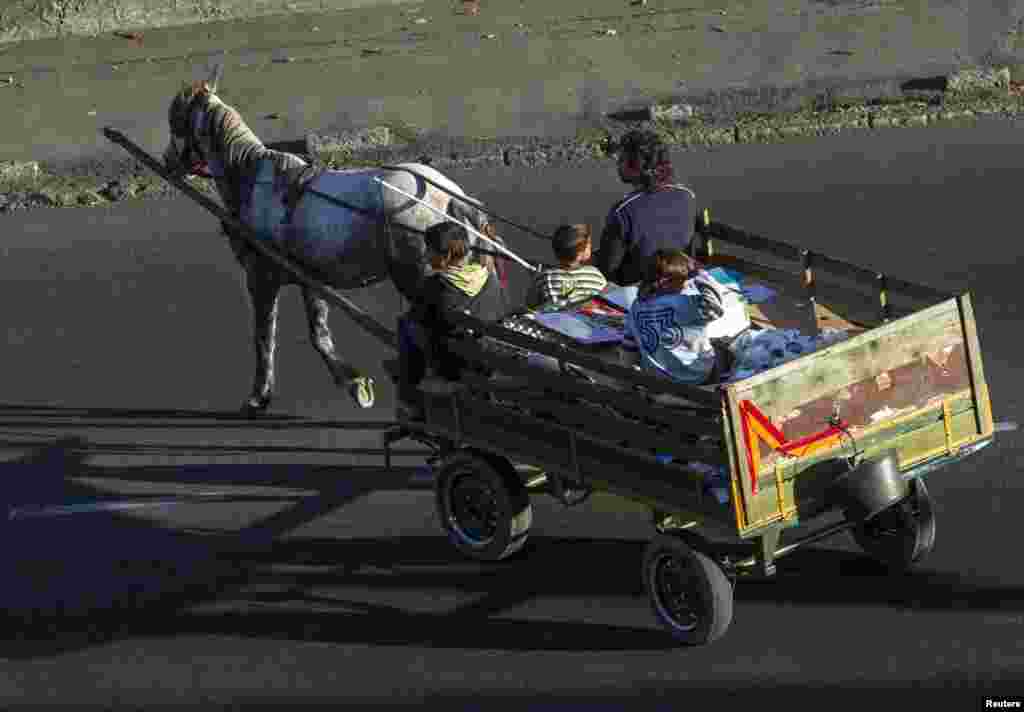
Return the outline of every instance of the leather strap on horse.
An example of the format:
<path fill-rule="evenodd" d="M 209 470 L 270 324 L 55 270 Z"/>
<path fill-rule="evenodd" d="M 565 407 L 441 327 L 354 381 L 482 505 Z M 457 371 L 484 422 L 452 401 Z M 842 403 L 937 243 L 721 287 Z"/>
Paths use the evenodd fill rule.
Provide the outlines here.
<path fill-rule="evenodd" d="M 380 168 L 387 170 L 400 171 L 407 172 L 420 178 L 430 185 L 445 193 L 451 197 L 467 203 L 483 210 L 481 206 L 480 202 L 471 200 L 466 197 L 455 193 L 434 181 L 405 167 L 393 165 L 385 165 Z M 550 242 L 552 236 L 543 234 L 529 227 L 520 224 L 496 214 L 489 210 L 483 211 L 490 217 L 519 229 L 534 237 Z"/>
<path fill-rule="evenodd" d="M 290 222 L 295 209 L 309 185 L 324 172 L 323 168 L 310 164 L 302 166 L 296 166 L 282 169 L 281 173 L 286 185 L 283 199 L 286 212 L 286 221 Z"/>
<path fill-rule="evenodd" d="M 308 187 L 311 182 L 326 170 L 310 165 L 305 168 L 296 172 L 297 179 L 290 179 L 289 192 L 286 198 L 286 207 L 289 215 L 303 195 L 307 193 L 327 201 L 335 205 L 384 222 L 390 226 L 390 216 L 382 213 L 351 204 L 339 198 Z M 464 196 L 457 195 L 418 173 L 405 168 L 398 168 L 391 166 L 382 166 L 386 170 L 401 170 L 423 179 L 427 183 L 454 198 L 464 200 Z M 503 255 L 496 251 L 474 246 L 471 251 L 497 258 L 508 259 Z M 410 227 L 403 226 L 403 230 L 420 235 L 425 235 L 425 231 Z"/>

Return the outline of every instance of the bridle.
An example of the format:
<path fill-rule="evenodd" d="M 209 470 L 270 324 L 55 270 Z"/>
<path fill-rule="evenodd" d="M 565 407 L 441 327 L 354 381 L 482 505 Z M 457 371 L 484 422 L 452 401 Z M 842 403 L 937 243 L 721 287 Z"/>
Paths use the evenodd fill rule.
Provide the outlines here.
<path fill-rule="evenodd" d="M 193 115 L 200 105 L 208 100 L 208 94 L 201 92 L 194 96 L 180 116 L 176 117 L 171 124 L 171 134 L 177 139 L 184 142 L 184 147 L 177 159 L 184 174 L 209 175 L 206 169 L 207 159 L 200 142 L 196 140 L 194 136 Z"/>

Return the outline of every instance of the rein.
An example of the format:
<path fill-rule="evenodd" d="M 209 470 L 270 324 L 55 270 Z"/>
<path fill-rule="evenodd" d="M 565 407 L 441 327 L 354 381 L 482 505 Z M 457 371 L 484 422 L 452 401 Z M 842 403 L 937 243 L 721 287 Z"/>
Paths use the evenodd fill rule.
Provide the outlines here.
<path fill-rule="evenodd" d="M 499 215 L 489 210 L 482 208 L 480 204 L 469 199 L 465 196 L 458 195 L 428 178 L 416 173 L 410 169 L 391 165 L 383 165 L 383 169 L 408 172 L 422 179 L 427 183 L 447 194 L 451 197 L 467 203 L 483 211 L 490 217 L 504 223 L 512 226 L 530 235 L 546 241 L 550 242 L 552 236 L 543 234 L 531 228 Z"/>

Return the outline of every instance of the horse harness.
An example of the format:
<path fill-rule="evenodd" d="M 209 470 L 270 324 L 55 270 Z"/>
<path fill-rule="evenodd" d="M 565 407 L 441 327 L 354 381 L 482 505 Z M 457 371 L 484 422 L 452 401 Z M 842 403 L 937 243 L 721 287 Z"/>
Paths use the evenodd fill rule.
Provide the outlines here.
<path fill-rule="evenodd" d="M 275 170 L 286 185 L 281 198 L 285 213 L 283 224 L 290 224 L 296 206 L 306 192 L 328 201 L 333 204 L 372 218 L 389 222 L 387 215 L 382 216 L 375 211 L 351 204 L 339 198 L 308 188 L 313 180 L 323 173 L 325 169 L 309 164 L 285 167 L 275 165 Z M 193 116 L 203 103 L 209 103 L 209 95 L 200 93 L 191 99 L 181 116 L 175 117 L 171 127 L 173 134 L 185 141 L 185 156 L 193 154 L 203 162 L 208 162 L 200 142 L 194 140 Z M 243 193 L 249 193 L 257 183 L 238 176 L 238 180 L 233 181 L 237 188 L 232 212 L 237 216 L 243 200 Z M 428 178 L 403 167 L 387 165 L 382 169 L 405 171 L 447 194 L 450 198 L 470 202 L 465 196 L 458 195 Z M 205 120 L 209 121 L 208 114 Z"/>
<path fill-rule="evenodd" d="M 280 224 L 291 225 L 295 209 L 306 192 L 337 206 L 383 222 L 390 238 L 391 223 L 390 216 L 348 202 L 342 199 L 311 188 L 311 183 L 327 169 L 310 164 L 283 166 L 274 160 L 275 178 L 269 183 L 284 183 L 284 189 L 280 194 L 285 213 Z M 171 125 L 172 133 L 185 141 L 183 161 L 194 154 L 201 162 L 208 163 L 200 141 L 194 139 L 193 116 L 203 103 L 208 103 L 209 97 L 205 94 L 197 94 L 190 101 L 182 115 L 175 118 Z M 250 180 L 238 174 L 232 182 L 233 187 L 232 204 L 228 208 L 234 218 L 239 219 L 243 202 L 247 202 L 255 185 L 265 182 Z M 451 198 L 478 206 L 464 196 L 459 195 L 430 179 L 404 167 L 387 165 L 383 169 L 410 173 L 431 186 L 445 193 Z M 499 257 L 497 252 L 476 247 L 473 251 Z M 424 235 L 424 231 L 413 228 L 404 228 L 417 234 Z M 204 121 L 210 121 L 208 114 Z M 225 227 L 225 233 L 231 235 Z"/>

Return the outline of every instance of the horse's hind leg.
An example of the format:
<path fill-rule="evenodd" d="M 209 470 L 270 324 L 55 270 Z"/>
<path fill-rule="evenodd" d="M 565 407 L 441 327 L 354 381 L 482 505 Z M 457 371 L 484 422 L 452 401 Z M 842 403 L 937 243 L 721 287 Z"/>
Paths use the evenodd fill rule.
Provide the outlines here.
<path fill-rule="evenodd" d="M 254 344 L 257 360 L 257 368 L 252 393 L 243 408 L 249 412 L 262 412 L 268 407 L 272 397 L 275 381 L 274 365 L 276 344 L 276 333 L 278 310 L 278 300 L 281 284 L 277 276 L 260 269 L 258 261 L 249 261 L 245 270 L 247 288 L 250 298 L 252 310 L 252 322 Z"/>
<path fill-rule="evenodd" d="M 302 288 L 312 344 L 323 360 L 337 386 L 348 388 L 352 396 L 362 408 L 373 406 L 374 396 L 372 379 L 361 374 L 357 369 L 339 357 L 335 349 L 328 322 L 329 308 L 327 301 L 308 288 Z"/>

